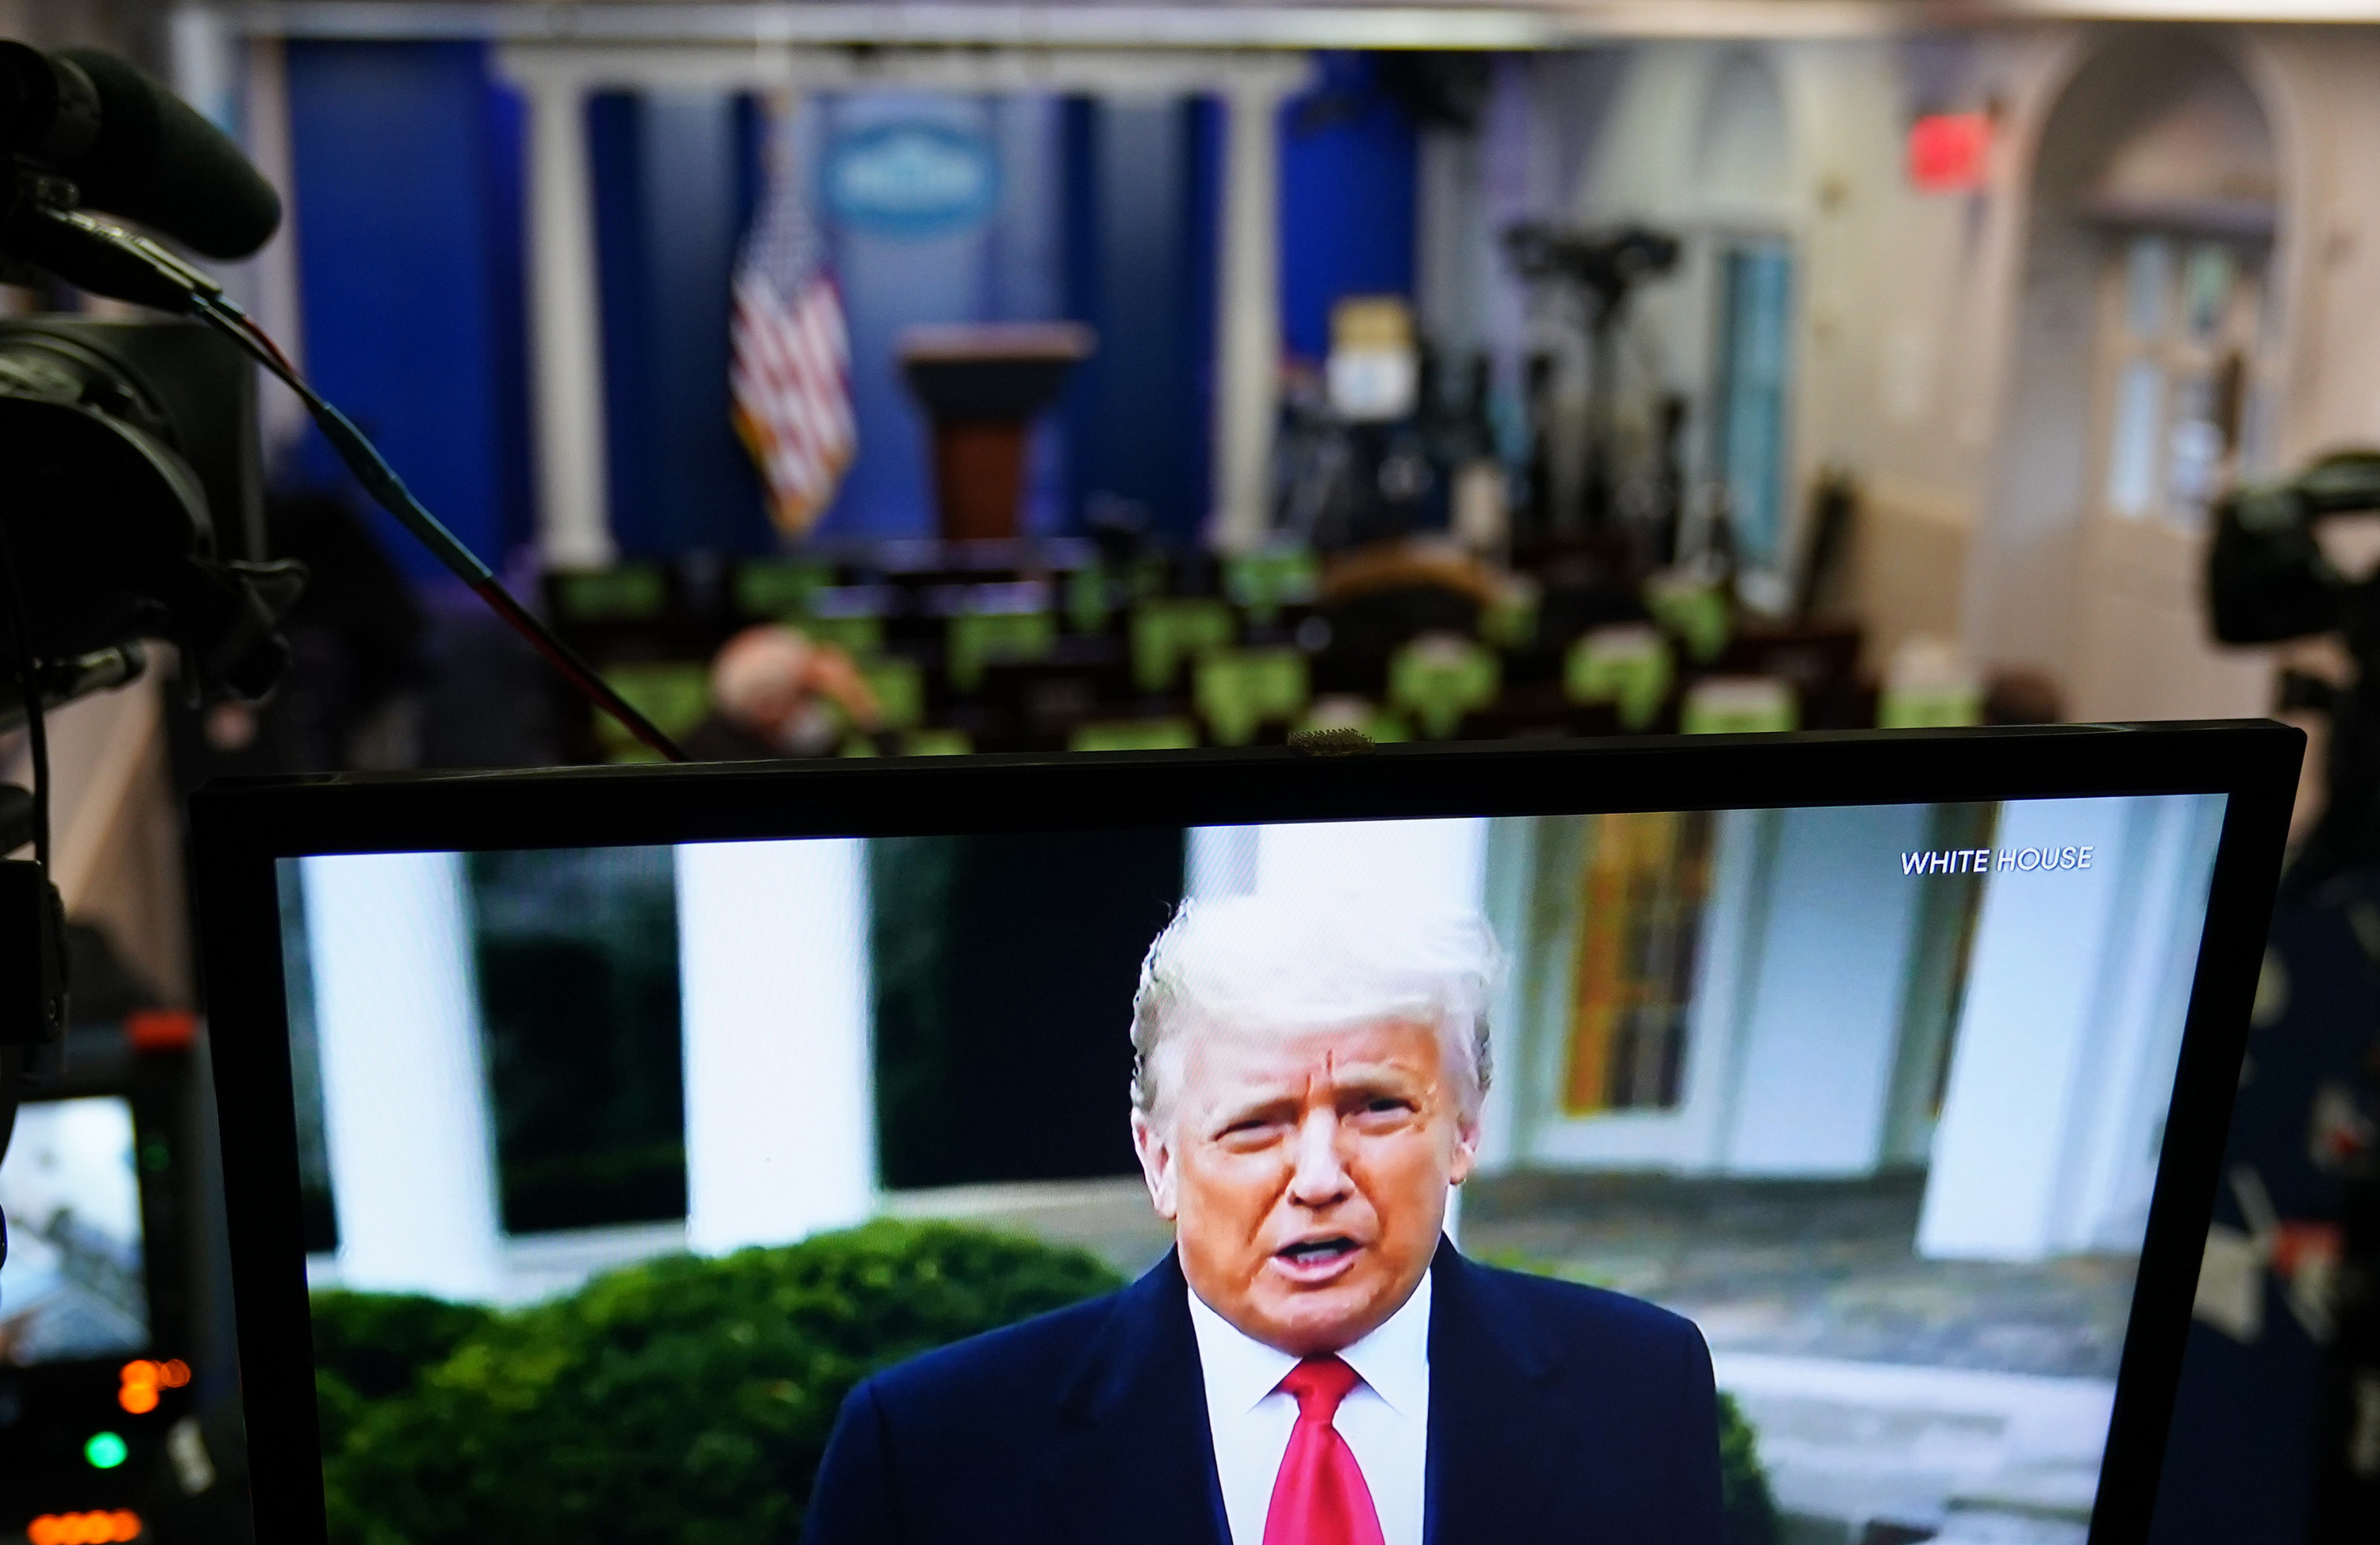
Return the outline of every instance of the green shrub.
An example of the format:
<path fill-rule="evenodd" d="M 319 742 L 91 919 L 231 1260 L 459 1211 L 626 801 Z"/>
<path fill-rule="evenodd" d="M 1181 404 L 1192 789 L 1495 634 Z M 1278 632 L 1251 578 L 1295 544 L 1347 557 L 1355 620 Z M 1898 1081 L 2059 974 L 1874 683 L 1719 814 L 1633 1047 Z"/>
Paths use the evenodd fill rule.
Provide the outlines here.
<path fill-rule="evenodd" d="M 487 1325 L 493 1312 L 478 1305 L 458 1304 L 425 1296 L 358 1293 L 333 1290 L 312 1295 L 311 1314 L 316 1387 L 324 1453 L 334 1454 L 344 1446 L 349 1430 L 368 1403 L 390 1400 L 413 1391 L 422 1371 L 445 1360 L 463 1341 Z"/>
<path fill-rule="evenodd" d="M 1723 1504 L 1727 1545 L 1774 1545 L 1778 1536 L 1778 1519 L 1773 1495 L 1757 1453 L 1756 1433 L 1731 1394 L 1722 1392 L 1718 1395 Z"/>
<path fill-rule="evenodd" d="M 566 1298 L 491 1318 L 401 1393 L 361 1401 L 324 1467 L 333 1538 L 342 1545 L 702 1545 L 795 1540 L 812 1477 L 841 1399 L 861 1377 L 919 1352 L 1118 1286 L 1115 1273 L 1088 1253 L 953 1225 L 881 1222 L 783 1248 L 748 1249 L 720 1260 L 671 1256 L 604 1274 Z M 411 1323 L 393 1309 L 387 1322 L 401 1331 Z M 336 1310 L 361 1325 L 354 1305 Z"/>
<path fill-rule="evenodd" d="M 722 1259 L 666 1257 L 599 1276 L 572 1296 L 507 1314 L 419 1297 L 328 1292 L 314 1297 L 314 1334 L 332 1539 L 347 1545 L 711 1545 L 722 1539 L 759 1545 L 795 1540 L 813 1474 L 840 1401 L 859 1378 L 922 1351 L 1111 1289 L 1119 1279 L 1089 1254 L 955 1225 L 881 1222 L 778 1249 L 746 1250 Z M 1719 1396 L 1728 1545 L 1775 1545 L 1777 1515 L 1752 1429 L 1730 1397 Z"/>

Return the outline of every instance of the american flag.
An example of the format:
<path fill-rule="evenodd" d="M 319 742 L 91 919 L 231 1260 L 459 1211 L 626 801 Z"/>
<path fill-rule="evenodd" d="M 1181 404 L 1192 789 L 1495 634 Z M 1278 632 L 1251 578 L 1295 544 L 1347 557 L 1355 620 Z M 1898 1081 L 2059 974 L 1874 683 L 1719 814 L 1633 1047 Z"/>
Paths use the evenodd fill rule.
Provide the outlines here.
<path fill-rule="evenodd" d="M 779 136 L 768 191 L 740 256 L 734 282 L 731 380 L 734 423 L 768 484 L 773 520 L 788 537 L 806 534 L 828 506 L 856 450 L 856 436 L 847 377 L 848 339 L 840 293 L 829 266 L 823 240 L 807 211 L 787 132 Z"/>

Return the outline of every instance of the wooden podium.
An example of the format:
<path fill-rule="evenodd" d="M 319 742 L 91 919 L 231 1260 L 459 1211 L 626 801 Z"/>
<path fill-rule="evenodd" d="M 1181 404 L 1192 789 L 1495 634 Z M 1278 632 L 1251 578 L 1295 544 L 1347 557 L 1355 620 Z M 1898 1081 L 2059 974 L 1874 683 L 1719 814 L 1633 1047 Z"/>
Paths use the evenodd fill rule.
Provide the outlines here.
<path fill-rule="evenodd" d="M 904 333 L 897 350 L 905 377 L 932 419 L 932 458 L 941 536 L 954 540 L 1012 538 L 1017 535 L 1031 420 L 1056 398 L 1073 367 L 1093 352 L 1096 335 L 1083 324 L 1063 322 L 918 327 Z"/>

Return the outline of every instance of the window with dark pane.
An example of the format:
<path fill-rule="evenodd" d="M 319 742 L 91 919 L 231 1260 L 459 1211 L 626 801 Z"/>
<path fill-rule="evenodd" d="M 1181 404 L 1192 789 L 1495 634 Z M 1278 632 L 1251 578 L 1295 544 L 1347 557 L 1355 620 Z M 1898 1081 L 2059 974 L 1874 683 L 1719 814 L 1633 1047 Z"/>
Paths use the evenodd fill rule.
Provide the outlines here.
<path fill-rule="evenodd" d="M 1136 1166 L 1129 1139 L 1130 1009 L 1143 955 L 1177 908 L 1184 879 L 1184 833 L 1173 830 L 888 839 L 868 843 L 880 1172 L 886 1186 L 898 1189 L 1133 1174 Z"/>
<path fill-rule="evenodd" d="M 496 1144 L 502 1223 L 507 1233 L 523 1234 L 682 1218 L 686 1200 L 678 949 L 674 859 L 671 849 L 659 847 L 476 853 L 468 863 L 478 976 Z"/>

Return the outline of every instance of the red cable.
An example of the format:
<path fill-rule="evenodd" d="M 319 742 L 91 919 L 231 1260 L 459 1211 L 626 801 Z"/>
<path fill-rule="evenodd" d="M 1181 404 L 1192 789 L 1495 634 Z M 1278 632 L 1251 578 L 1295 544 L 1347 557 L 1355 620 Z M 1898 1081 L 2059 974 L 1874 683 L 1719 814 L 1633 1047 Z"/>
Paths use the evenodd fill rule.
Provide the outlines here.
<path fill-rule="evenodd" d="M 478 595 L 536 648 L 541 657 L 583 694 L 594 700 L 648 746 L 671 762 L 685 763 L 692 760 L 686 752 L 650 722 L 601 677 L 581 669 L 577 661 L 553 646 L 516 599 L 493 579 L 471 586 Z"/>

